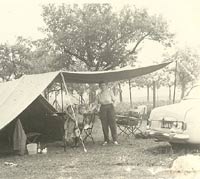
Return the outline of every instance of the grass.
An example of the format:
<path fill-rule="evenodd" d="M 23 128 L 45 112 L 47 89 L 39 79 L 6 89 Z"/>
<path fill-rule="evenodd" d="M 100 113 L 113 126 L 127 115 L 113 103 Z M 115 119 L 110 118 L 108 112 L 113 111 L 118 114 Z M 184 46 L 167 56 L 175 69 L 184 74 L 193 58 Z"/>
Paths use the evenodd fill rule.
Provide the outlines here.
<path fill-rule="evenodd" d="M 46 144 L 48 150 L 48 154 L 42 154 L 18 156 L 1 156 L 0 161 L 0 169 L 1 167 L 0 178 L 3 179 L 43 179 L 94 179 L 92 178 L 98 179 L 102 178 L 105 179 L 109 178 L 114 179 L 123 179 L 132 178 L 136 179 L 145 178 L 151 179 L 158 178 L 169 178 L 170 174 L 168 173 L 161 173 L 154 175 L 148 170 L 153 167 L 169 167 L 174 159 L 177 157 L 177 154 L 172 154 L 162 149 L 169 149 L 169 145 L 166 143 L 156 143 L 151 139 L 137 139 L 133 136 L 129 137 L 122 135 L 119 136 L 119 141 L 120 145 L 116 146 L 112 144 L 105 146 L 101 145 L 103 137 L 101 129 L 101 125 L 99 120 L 97 120 L 94 126 L 94 131 L 93 135 L 95 140 L 95 145 L 89 139 L 86 143 L 87 153 L 84 152 L 81 145 L 77 148 L 72 148 L 68 147 L 65 153 L 62 146 L 62 142 L 58 141 Z M 13 166 L 5 165 L 5 162 L 11 162 L 17 164 L 17 166 Z"/>

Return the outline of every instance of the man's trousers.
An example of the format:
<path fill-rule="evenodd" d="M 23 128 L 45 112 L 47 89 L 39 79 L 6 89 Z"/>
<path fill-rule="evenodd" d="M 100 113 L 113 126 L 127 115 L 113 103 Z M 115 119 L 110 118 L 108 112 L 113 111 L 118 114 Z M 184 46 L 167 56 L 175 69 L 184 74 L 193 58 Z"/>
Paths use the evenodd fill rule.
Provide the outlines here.
<path fill-rule="evenodd" d="M 117 129 L 115 117 L 115 112 L 113 104 L 104 104 L 106 105 L 101 105 L 100 110 L 100 117 L 102 125 L 103 132 L 104 136 L 104 141 L 110 142 L 109 141 L 109 128 L 110 128 L 113 141 L 117 141 Z"/>

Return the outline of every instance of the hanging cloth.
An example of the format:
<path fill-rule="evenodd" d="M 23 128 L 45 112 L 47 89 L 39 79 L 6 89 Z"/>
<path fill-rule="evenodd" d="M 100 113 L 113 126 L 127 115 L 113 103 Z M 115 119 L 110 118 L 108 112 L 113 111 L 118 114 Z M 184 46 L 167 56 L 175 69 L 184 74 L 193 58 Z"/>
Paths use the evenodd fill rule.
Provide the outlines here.
<path fill-rule="evenodd" d="M 21 123 L 20 119 L 16 119 L 18 120 L 16 121 L 13 135 L 13 149 L 19 153 L 17 154 L 23 155 L 25 154 L 26 144 L 26 142 L 27 138 Z"/>

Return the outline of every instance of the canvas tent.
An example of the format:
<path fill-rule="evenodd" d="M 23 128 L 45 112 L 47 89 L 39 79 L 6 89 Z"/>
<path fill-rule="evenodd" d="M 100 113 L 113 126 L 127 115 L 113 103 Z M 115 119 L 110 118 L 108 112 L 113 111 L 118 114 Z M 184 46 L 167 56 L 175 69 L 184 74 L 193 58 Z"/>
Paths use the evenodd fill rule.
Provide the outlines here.
<path fill-rule="evenodd" d="M 34 75 L 25 75 L 20 78 L 20 79 L 9 82 L 3 83 L 0 84 L 0 96 L 2 100 L 1 99 L 0 106 L 0 130 L 21 114 L 30 104 L 36 100 L 39 103 L 43 102 L 43 104 L 45 100 L 43 97 L 39 97 L 46 87 L 51 83 L 54 78 L 59 73 L 55 72 L 57 73 L 53 73 Z M 48 102 L 46 102 L 46 106 L 47 106 L 53 110 L 55 110 Z"/>
<path fill-rule="evenodd" d="M 47 116 L 53 112 L 56 112 L 56 109 L 40 94 L 35 95 L 34 93 L 29 94 L 29 87 L 30 88 L 39 89 L 32 86 L 22 77 L 22 78 L 4 83 L 0 83 L 0 95 L 1 99 L 0 106 L 1 110 L 0 119 L 1 128 L 0 133 L 0 142 L 7 144 L 12 144 L 12 139 L 14 128 L 15 128 L 16 118 L 20 118 L 22 125 L 25 130 L 26 134 L 31 132 L 40 133 L 46 132 L 46 134 L 51 135 L 51 131 L 50 128 L 53 129 L 53 127 L 56 129 L 55 125 L 52 124 L 54 121 L 50 119 L 49 120 L 45 120 Z M 49 131 L 44 131 L 45 127 L 49 129 Z M 28 93 L 24 93 L 26 90 Z M 59 134 L 54 133 L 58 136 Z M 57 128 L 58 129 L 59 125 Z"/>
<path fill-rule="evenodd" d="M 62 82 L 61 74 L 63 75 L 64 79 L 67 83 L 98 83 L 102 81 L 108 82 L 129 79 L 139 76 L 147 74 L 153 72 L 162 68 L 169 64 L 170 62 L 167 63 L 164 63 L 156 65 L 150 66 L 134 69 L 118 70 L 112 71 L 88 72 L 73 72 L 59 71 L 40 74 L 28 75 L 23 75 L 20 79 L 13 81 L 0 84 L 0 99 L 1 97 L 0 106 L 0 130 L 2 129 L 11 122 L 30 106 L 35 100 L 39 103 L 47 106 L 53 113 L 55 110 L 41 95 L 44 90 L 54 82 Z"/>

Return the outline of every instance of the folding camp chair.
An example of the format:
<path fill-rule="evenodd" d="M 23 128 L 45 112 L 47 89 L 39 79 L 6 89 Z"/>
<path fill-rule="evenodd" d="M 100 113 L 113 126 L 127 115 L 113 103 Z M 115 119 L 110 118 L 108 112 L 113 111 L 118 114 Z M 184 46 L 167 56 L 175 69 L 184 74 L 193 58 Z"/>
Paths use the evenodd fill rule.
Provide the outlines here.
<path fill-rule="evenodd" d="M 90 138 L 94 144 L 94 140 L 92 134 L 94 123 L 96 114 L 91 112 L 88 113 L 84 113 L 84 120 L 83 125 L 84 123 L 83 131 L 81 132 L 84 132 L 85 136 L 83 139 L 84 143 L 87 139 L 88 138 Z"/>
<path fill-rule="evenodd" d="M 118 135 L 124 134 L 128 136 L 128 137 L 132 135 L 136 136 L 136 135 L 138 132 L 142 134 L 142 132 L 140 128 L 142 124 L 142 118 L 139 113 L 131 111 L 128 114 L 124 115 L 116 115 L 117 120 L 116 122 L 118 127 L 120 131 L 120 133 Z"/>

